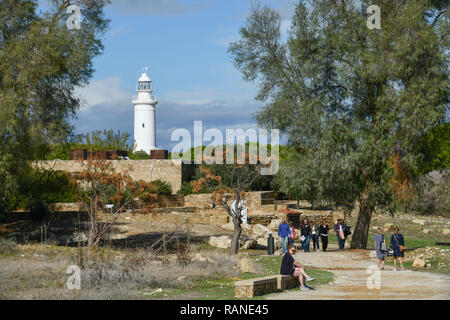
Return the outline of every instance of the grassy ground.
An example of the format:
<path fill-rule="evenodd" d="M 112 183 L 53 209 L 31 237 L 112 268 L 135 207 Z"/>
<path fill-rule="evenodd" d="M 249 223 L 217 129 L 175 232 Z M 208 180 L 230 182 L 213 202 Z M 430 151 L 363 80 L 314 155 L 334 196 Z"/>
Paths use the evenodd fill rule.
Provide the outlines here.
<path fill-rule="evenodd" d="M 234 276 L 222 277 L 203 279 L 197 281 L 189 291 L 198 297 L 199 300 L 229 300 L 234 299 L 235 289 L 234 281 L 236 281 L 260 277 L 277 274 L 279 274 L 281 264 L 282 256 L 267 256 L 253 255 L 249 257 L 255 265 L 258 273 L 239 273 Z M 317 280 L 309 284 L 314 287 L 330 283 L 334 280 L 334 274 L 331 272 L 320 270 L 307 270 L 308 274 Z M 154 296 L 154 298 L 172 297 L 173 298 L 183 297 L 185 293 L 185 290 L 174 290 Z M 258 296 L 251 299 L 256 300 L 265 299 L 265 296 Z M 289 290 L 298 290 L 297 288 Z"/>
<path fill-rule="evenodd" d="M 0 240 L 0 299 L 188 299 L 201 300 L 234 299 L 235 281 L 280 273 L 281 256 L 263 256 L 255 254 L 255 250 L 247 253 L 255 265 L 256 273 L 241 273 L 235 266 L 238 258 L 229 256 L 228 250 L 215 249 L 205 246 L 192 247 L 191 257 L 200 254 L 209 261 L 193 261 L 187 265 L 180 265 L 175 254 L 168 254 L 166 263 L 161 263 L 161 257 L 155 257 L 138 270 L 124 267 L 126 260 L 140 253 L 133 251 L 126 252 L 122 249 L 101 248 L 92 252 L 93 259 L 91 267 L 81 271 L 81 290 L 69 290 L 64 287 L 69 276 L 66 272 L 68 266 L 79 264 L 79 248 L 39 244 L 18 245 L 11 241 Z M 312 286 L 327 284 L 333 280 L 333 273 L 321 270 L 308 270 L 309 274 L 316 279 Z M 264 299 L 263 295 L 254 299 Z"/>

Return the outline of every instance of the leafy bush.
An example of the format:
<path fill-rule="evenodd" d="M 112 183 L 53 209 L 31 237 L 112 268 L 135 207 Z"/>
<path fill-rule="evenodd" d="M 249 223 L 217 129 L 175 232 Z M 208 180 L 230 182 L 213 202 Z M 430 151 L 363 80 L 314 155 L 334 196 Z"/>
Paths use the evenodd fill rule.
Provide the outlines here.
<path fill-rule="evenodd" d="M 446 170 L 447 171 L 434 171 L 422 176 L 416 184 L 417 192 L 410 204 L 410 209 L 423 214 L 436 214 L 449 215 L 450 199 L 449 193 L 450 181 L 450 171 Z"/>
<path fill-rule="evenodd" d="M 72 182 L 69 176 L 65 173 L 61 171 L 43 170 L 31 168 L 18 179 L 18 190 L 10 197 L 9 207 L 12 209 L 16 209 L 21 208 L 30 210 L 33 218 L 42 219 L 48 212 L 48 205 L 52 203 L 69 202 L 76 202 L 75 198 L 76 184 Z"/>
<path fill-rule="evenodd" d="M 188 182 L 184 181 L 181 187 L 177 193 L 177 194 L 181 194 L 186 196 L 192 194 L 193 194 L 193 190 L 192 185 Z"/>
<path fill-rule="evenodd" d="M 172 188 L 170 184 L 168 182 L 158 179 L 151 182 L 149 183 L 155 187 L 155 191 L 157 195 L 171 195 L 172 193 Z"/>
<path fill-rule="evenodd" d="M 202 166 L 213 174 L 221 177 L 221 182 L 222 186 L 227 187 L 233 188 L 236 178 L 237 171 L 234 170 L 235 164 L 206 164 Z M 268 191 L 272 190 L 271 183 L 273 176 L 265 176 L 259 175 L 249 186 L 246 191 Z M 201 167 L 196 167 L 195 172 L 193 179 L 197 181 L 202 178 L 205 178 L 206 176 L 205 172 L 202 172 Z M 256 166 L 252 165 L 245 164 L 241 170 L 240 175 L 243 172 L 250 172 L 256 170 Z M 207 190 L 201 191 L 195 193 L 206 193 L 211 192 Z"/>
<path fill-rule="evenodd" d="M 150 155 L 143 151 L 137 151 L 137 152 L 130 154 L 129 155 L 130 159 L 139 160 L 144 160 L 151 159 Z"/>
<path fill-rule="evenodd" d="M 38 159 L 55 160 L 53 159 L 69 160 L 69 153 L 70 149 L 86 149 L 92 151 L 119 150 L 127 151 L 129 155 L 133 156 L 134 149 L 134 145 L 127 144 L 130 139 L 130 134 L 126 132 L 122 132 L 119 130 L 115 131 L 112 129 L 107 130 L 95 130 L 89 133 L 79 135 L 72 137 L 70 141 L 52 144 L 44 144 L 37 147 L 36 155 L 33 158 Z"/>

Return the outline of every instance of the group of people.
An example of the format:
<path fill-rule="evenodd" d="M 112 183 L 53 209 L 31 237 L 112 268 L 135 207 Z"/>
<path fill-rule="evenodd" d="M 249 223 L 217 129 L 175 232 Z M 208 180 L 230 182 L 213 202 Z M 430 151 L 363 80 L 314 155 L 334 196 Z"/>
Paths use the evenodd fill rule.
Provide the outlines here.
<path fill-rule="evenodd" d="M 320 251 L 319 237 L 322 243 L 322 251 L 326 251 L 328 246 L 328 233 L 330 229 L 326 220 L 323 220 L 321 225 L 317 226 L 312 220 L 310 223 L 308 219 L 304 219 L 301 224 L 300 229 L 301 249 L 305 252 L 310 252 L 310 242 L 313 241 L 313 251 Z M 278 235 L 281 239 L 282 249 L 282 254 L 285 254 L 288 250 L 288 245 L 294 245 L 294 240 L 297 235 L 294 227 L 291 222 L 290 226 L 283 218 L 278 230 Z M 345 223 L 343 219 L 339 219 L 334 227 L 338 240 L 339 250 L 344 251 L 345 239 L 350 233 L 349 227 Z"/>
<path fill-rule="evenodd" d="M 289 275 L 294 277 L 298 277 L 301 291 L 315 290 L 307 285 L 306 282 L 315 280 L 306 273 L 305 267 L 295 260 L 293 255 L 297 252 L 292 240 L 296 237 L 295 230 L 292 225 L 288 225 L 283 218 L 279 231 L 283 245 L 283 250 L 282 254 L 284 254 L 281 265 L 280 272 L 283 275 Z M 403 235 L 399 233 L 399 228 L 394 226 L 394 233 L 391 237 L 389 250 L 387 247 L 386 240 L 382 228 L 378 227 L 377 233 L 374 237 L 374 241 L 377 258 L 377 262 L 380 269 L 384 270 L 384 266 L 386 254 L 390 249 L 394 259 L 394 271 L 397 271 L 397 259 L 399 260 L 402 270 L 403 268 L 402 257 L 404 257 L 405 245 Z M 306 219 L 302 221 L 301 231 L 302 239 L 302 248 L 306 253 L 309 248 L 309 238 L 306 236 L 312 236 L 315 251 L 317 242 L 317 249 L 319 249 L 318 234 L 321 236 L 323 251 L 326 251 L 328 240 L 328 232 L 329 228 L 325 220 L 318 230 L 312 221 L 310 225 Z M 334 228 L 338 239 L 339 249 L 344 251 L 345 239 L 349 231 L 343 219 L 339 219 Z M 285 242 L 288 245 L 285 247 Z"/>
<path fill-rule="evenodd" d="M 402 270 L 404 269 L 402 261 L 402 257 L 404 257 L 405 246 L 404 237 L 399 231 L 399 227 L 394 227 L 394 234 L 391 235 L 390 241 L 390 245 L 391 253 L 394 259 L 394 271 L 397 271 L 397 259 L 400 263 L 400 266 Z M 389 251 L 387 246 L 386 239 L 383 233 L 383 229 L 381 227 L 377 227 L 377 233 L 374 237 L 374 246 L 376 251 L 378 267 L 382 270 L 384 270 L 385 258 Z"/>

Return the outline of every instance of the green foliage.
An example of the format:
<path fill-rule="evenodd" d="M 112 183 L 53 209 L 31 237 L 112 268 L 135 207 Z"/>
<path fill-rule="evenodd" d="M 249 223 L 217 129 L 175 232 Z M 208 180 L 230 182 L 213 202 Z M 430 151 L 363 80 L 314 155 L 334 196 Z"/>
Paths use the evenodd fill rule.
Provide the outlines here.
<path fill-rule="evenodd" d="M 415 185 L 415 193 L 413 198 L 406 204 L 403 205 L 398 208 L 407 211 L 412 211 L 424 214 L 438 214 L 449 217 L 450 213 L 449 211 L 450 205 L 450 171 L 441 171 L 443 172 L 434 171 L 420 177 Z"/>
<path fill-rule="evenodd" d="M 184 153 L 169 153 L 169 159 L 181 159 L 189 161 L 194 162 L 195 156 L 196 151 L 202 155 L 204 151 L 208 147 L 212 148 L 214 146 L 205 146 L 204 145 L 197 147 L 192 147 Z M 234 156 L 237 157 L 238 149 L 242 149 L 245 153 L 249 153 L 250 145 L 256 145 L 256 148 L 259 148 L 259 143 L 252 143 L 248 142 L 244 145 L 233 145 L 232 147 L 234 151 Z M 294 149 L 292 146 L 279 145 L 280 161 L 282 162 L 283 160 L 290 151 Z M 215 151 L 221 150 L 225 154 L 227 146 L 223 145 L 221 146 L 215 146 Z M 267 144 L 265 147 L 267 148 L 267 154 L 270 155 L 272 148 L 271 144 Z"/>
<path fill-rule="evenodd" d="M 234 188 L 236 183 L 239 179 L 238 176 L 240 175 L 244 177 L 258 169 L 255 165 L 247 164 L 237 171 L 234 164 L 204 164 L 203 167 L 209 170 L 213 174 L 221 177 L 221 183 L 223 187 Z M 271 190 L 271 181 L 273 177 L 268 175 L 267 176 L 259 175 L 247 188 L 246 186 L 246 191 L 266 191 Z M 198 180 L 202 178 L 206 177 L 206 173 L 201 171 L 200 167 L 196 167 L 194 176 L 192 180 Z M 195 193 L 206 193 L 211 192 L 206 189 L 202 189 L 202 190 Z"/>
<path fill-rule="evenodd" d="M 46 8 L 38 8 L 38 1 L 30 0 L 2 0 L 0 4 L 0 179 L 0 213 L 7 210 L 9 197 L 18 189 L 18 176 L 22 168 L 28 166 L 27 162 L 37 157 L 42 151 L 42 145 L 65 142 L 72 131 L 70 121 L 75 115 L 81 104 L 80 100 L 74 93 L 76 87 L 86 86 L 94 71 L 93 59 L 103 51 L 102 38 L 107 29 L 108 21 L 104 16 L 103 9 L 108 0 L 82 0 L 76 3 L 80 6 L 83 17 L 80 30 L 69 30 L 66 23 L 70 15 L 67 11 L 68 0 L 52 0 Z"/>
<path fill-rule="evenodd" d="M 159 196 L 160 195 L 171 195 L 172 193 L 172 188 L 170 184 L 168 182 L 167 182 L 159 179 L 152 181 L 149 183 L 155 187 L 154 192 L 155 193 Z"/>
<path fill-rule="evenodd" d="M 190 182 L 184 181 L 182 184 L 182 185 L 178 191 L 177 194 L 181 194 L 186 196 L 194 193 L 193 191 L 192 184 L 191 186 Z"/>
<path fill-rule="evenodd" d="M 65 160 L 69 160 L 69 151 L 72 149 L 86 149 L 89 151 L 99 151 L 114 150 L 127 151 L 130 158 L 134 158 L 134 145 L 130 146 L 128 142 L 130 138 L 130 134 L 126 132 L 123 133 L 119 130 L 110 129 L 108 130 L 95 130 L 90 133 L 79 135 L 71 138 L 73 141 L 51 144 L 42 144 L 37 152 L 36 159 L 52 160 L 56 159 Z"/>
<path fill-rule="evenodd" d="M 65 173 L 60 171 L 46 170 L 31 169 L 19 177 L 18 184 L 19 186 L 17 191 L 10 197 L 9 207 L 12 209 L 24 208 L 22 209 L 30 209 L 33 215 L 40 217 L 47 213 L 48 204 L 54 203 L 75 202 L 76 184 L 72 182 L 69 176 Z"/>
<path fill-rule="evenodd" d="M 365 248 L 372 210 L 377 206 L 388 205 L 394 201 L 390 184 L 393 174 L 390 158 L 395 154 L 401 154 L 402 165 L 410 171 L 418 166 L 423 154 L 417 150 L 417 142 L 432 128 L 444 122 L 448 109 L 448 90 L 449 86 L 448 61 L 449 48 L 448 43 L 449 24 L 446 10 L 441 11 L 436 4 L 426 0 L 397 1 L 381 0 L 375 2 L 382 8 L 382 30 L 369 30 L 366 26 L 367 16 L 360 11 L 374 2 L 366 1 L 305 0 L 298 2 L 287 41 L 283 42 L 280 35 L 281 16 L 272 9 L 255 5 L 250 12 L 246 25 L 240 30 L 241 38 L 229 47 L 236 66 L 247 81 L 258 81 L 260 90 L 256 98 L 268 103 L 256 116 L 258 123 L 264 127 L 277 128 L 288 137 L 290 144 L 306 152 L 284 164 L 284 174 L 299 182 L 284 186 L 288 190 L 292 189 L 303 197 L 309 194 L 315 198 L 351 207 L 358 200 L 360 204 L 360 215 L 352 239 L 352 247 Z"/>
<path fill-rule="evenodd" d="M 417 144 L 419 151 L 423 156 L 422 160 L 417 171 L 418 174 L 424 174 L 434 170 L 450 169 L 450 123 L 446 122 L 431 129 L 427 134 L 420 138 Z"/>
<path fill-rule="evenodd" d="M 130 159 L 139 160 L 144 160 L 151 159 L 149 155 L 144 151 L 138 151 L 136 152 L 130 156 Z"/>

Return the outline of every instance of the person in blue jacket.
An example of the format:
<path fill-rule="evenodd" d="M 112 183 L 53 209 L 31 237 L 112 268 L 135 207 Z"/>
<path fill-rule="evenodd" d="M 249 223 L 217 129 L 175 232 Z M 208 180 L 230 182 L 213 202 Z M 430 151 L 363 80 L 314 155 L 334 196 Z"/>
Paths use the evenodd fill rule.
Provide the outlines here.
<path fill-rule="evenodd" d="M 402 262 L 402 257 L 404 257 L 404 252 L 400 251 L 400 246 L 405 246 L 403 235 L 399 233 L 399 229 L 396 225 L 394 228 L 394 233 L 391 237 L 390 241 L 390 245 L 394 251 L 393 258 L 394 256 L 394 271 L 397 271 L 397 258 L 398 258 L 402 271 L 404 268 Z"/>
<path fill-rule="evenodd" d="M 291 234 L 291 231 L 289 226 L 286 222 L 285 219 L 282 219 L 282 221 L 280 225 L 279 224 L 278 235 L 281 239 L 282 245 L 282 251 L 281 255 L 286 253 L 287 252 L 288 238 Z"/>

